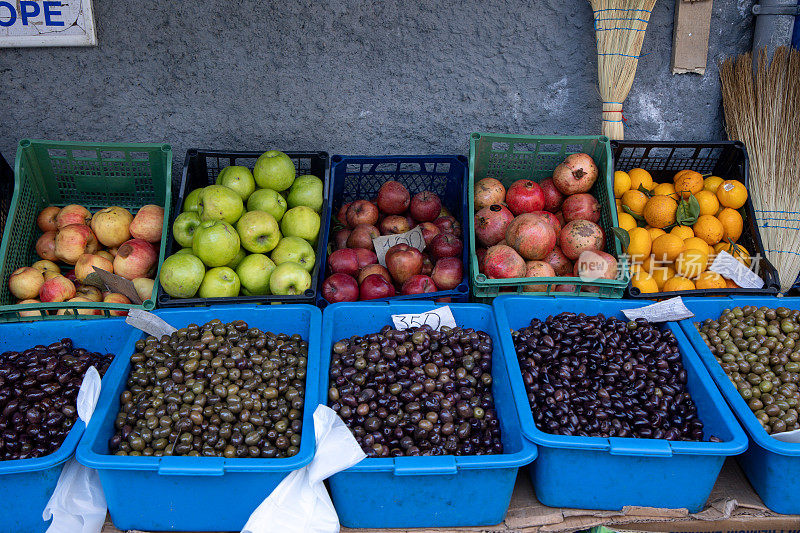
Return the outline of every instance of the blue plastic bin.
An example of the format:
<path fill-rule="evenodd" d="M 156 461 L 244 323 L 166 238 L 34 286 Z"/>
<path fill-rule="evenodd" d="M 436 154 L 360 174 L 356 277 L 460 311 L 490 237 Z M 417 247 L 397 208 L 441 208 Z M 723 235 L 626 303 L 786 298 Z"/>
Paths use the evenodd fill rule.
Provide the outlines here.
<path fill-rule="evenodd" d="M 498 413 L 504 454 L 477 456 L 444 456 L 367 459 L 329 479 L 330 492 L 342 525 L 353 528 L 388 528 L 443 527 L 492 525 L 502 522 L 509 504 L 518 469 L 536 459 L 536 447 L 522 437 L 515 396 L 512 394 L 504 352 L 500 348 L 496 326 L 491 307 L 479 304 L 457 303 L 450 306 L 458 326 L 487 331 L 494 341 L 492 372 L 495 407 Z M 319 402 L 327 403 L 331 349 L 333 343 L 344 338 L 376 332 L 390 322 L 393 314 L 422 312 L 442 306 L 429 301 L 383 302 L 335 303 L 324 310 L 322 351 L 325 355 L 320 366 Z"/>
<path fill-rule="evenodd" d="M 309 343 L 305 397 L 300 452 L 293 457 L 282 459 L 228 459 L 221 457 L 135 457 L 110 455 L 107 442 L 114 432 L 114 422 L 120 406 L 119 397 L 125 388 L 135 343 L 144 334 L 131 337 L 121 357 L 117 359 L 107 373 L 108 386 L 104 390 L 76 455 L 79 462 L 98 471 L 113 522 L 121 530 L 133 529 L 151 531 L 240 531 L 249 516 L 289 472 L 305 466 L 312 460 L 315 449 L 313 414 L 318 398 L 317 392 L 320 352 L 321 312 L 311 305 L 286 304 L 278 306 L 234 305 L 158 310 L 156 314 L 178 329 L 191 323 L 202 324 L 215 318 L 224 321 L 245 320 L 249 326 L 276 333 L 300 334 Z"/>
<path fill-rule="evenodd" d="M 467 158 L 462 155 L 355 156 L 333 155 L 331 159 L 330 182 L 330 196 L 331 206 L 322 225 L 322 238 L 326 244 L 323 250 L 328 250 L 333 222 L 342 204 L 359 199 L 374 200 L 382 184 L 394 179 L 406 186 L 412 196 L 427 189 L 440 197 L 442 204 L 462 225 L 462 249 L 463 280 L 455 289 L 417 295 L 400 295 L 390 298 L 394 300 L 451 298 L 453 302 L 467 302 L 469 293 L 469 238 L 468 223 L 470 214 L 467 204 Z M 329 272 L 326 266 L 328 252 L 323 265 L 319 270 L 317 305 L 323 309 L 330 304 L 322 295 L 321 287 Z"/>
<path fill-rule="evenodd" d="M 73 454 L 85 429 L 84 423 L 78 419 L 60 448 L 48 456 L 32 459 L 0 461 L 0 531 L 7 533 L 31 533 L 44 532 L 51 522 L 42 521 L 42 513 L 55 487 L 64 464 Z M 67 337 L 73 340 L 76 347 L 103 353 L 120 354 L 134 330 L 121 318 L 98 320 L 75 319 L 70 321 L 69 328 L 65 328 L 63 322 L 52 322 L 14 323 L 0 324 L 0 353 L 12 350 L 24 350 L 39 344 L 47 345 Z M 110 381 L 104 377 L 103 386 Z"/>
<path fill-rule="evenodd" d="M 644 506 L 664 508 L 686 508 L 692 513 L 702 509 L 711 491 L 726 457 L 743 453 L 747 447 L 747 438 L 677 323 L 665 324 L 677 337 L 688 379 L 688 389 L 697 406 L 699 417 L 703 422 L 706 439 L 713 434 L 723 442 L 682 442 L 652 439 L 583 437 L 548 434 L 537 429 L 532 415 L 510 331 L 529 326 L 532 318 L 542 319 L 566 311 L 624 317 L 620 310 L 641 307 L 641 303 L 633 301 L 554 297 L 501 296 L 494 300 L 495 312 L 512 381 L 511 385 L 517 399 L 524 436 L 539 446 L 539 458 L 530 467 L 530 474 L 538 500 L 547 506 L 591 509 L 620 510 L 625 506 Z"/>
<path fill-rule="evenodd" d="M 751 305 L 775 308 L 782 306 L 792 309 L 800 309 L 800 298 L 754 297 L 684 298 L 684 303 L 695 314 L 694 318 L 681 321 L 681 326 L 749 437 L 750 445 L 746 453 L 737 458 L 752 485 L 767 507 L 778 513 L 789 514 L 800 514 L 800 444 L 785 443 L 772 438 L 763 428 L 700 336 L 693 322 L 701 322 L 706 319 L 717 319 L 726 308 Z"/>

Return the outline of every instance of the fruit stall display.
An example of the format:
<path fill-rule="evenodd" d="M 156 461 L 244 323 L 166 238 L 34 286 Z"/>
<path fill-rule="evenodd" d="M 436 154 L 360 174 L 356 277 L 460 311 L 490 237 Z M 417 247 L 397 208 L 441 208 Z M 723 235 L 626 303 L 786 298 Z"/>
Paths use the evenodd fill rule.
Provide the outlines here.
<path fill-rule="evenodd" d="M 611 156 L 608 139 L 604 137 L 546 137 L 472 133 L 470 140 L 469 206 L 474 216 L 470 217 L 470 264 L 474 296 L 493 297 L 503 292 L 561 294 L 620 298 L 627 283 L 627 266 L 619 260 L 622 251 L 612 229 L 618 224 L 609 177 L 611 173 Z"/>
<path fill-rule="evenodd" d="M 106 144 L 24 140 L 19 143 L 16 162 L 16 184 L 0 250 L 0 321 L 32 320 L 76 316 L 114 316 L 126 314 L 129 308 L 154 309 L 157 289 L 154 281 L 160 261 L 164 256 L 165 210 L 169 210 L 172 151 L 168 144 Z M 130 299 L 119 292 L 108 292 L 100 280 L 88 278 L 94 266 L 130 281 L 143 304 L 132 304 Z"/>
<path fill-rule="evenodd" d="M 328 155 L 324 152 L 233 152 L 202 150 L 188 150 L 186 157 L 180 189 L 167 243 L 166 258 L 161 268 L 158 304 L 161 308 L 232 303 L 313 303 L 317 288 L 317 275 L 324 249 L 324 236 L 320 236 L 321 221 L 326 219 L 328 194 L 327 179 Z"/>
<path fill-rule="evenodd" d="M 765 294 L 777 292 L 777 273 L 765 256 L 748 192 L 748 160 L 743 144 L 731 142 L 700 143 L 638 142 L 613 141 L 612 146 L 616 170 L 613 180 L 619 225 L 630 235 L 626 250 L 630 259 L 632 275 L 629 293 L 633 297 L 668 297 L 682 295 Z M 741 288 L 733 281 L 709 269 L 718 253 L 724 250 L 748 268 L 754 269 L 766 284 L 760 289 Z"/>
<path fill-rule="evenodd" d="M 392 298 L 407 299 L 420 298 L 457 301 L 465 301 L 469 291 L 466 265 L 468 240 L 461 226 L 467 214 L 465 209 L 466 159 L 462 156 L 337 156 L 332 157 L 331 178 L 332 207 L 326 228 L 327 252 L 327 268 L 320 268 L 320 291 L 317 302 L 322 307 L 335 302 Z M 419 233 L 414 237 L 378 240 L 385 254 L 384 264 L 380 264 L 373 239 L 405 234 L 419 227 Z"/>

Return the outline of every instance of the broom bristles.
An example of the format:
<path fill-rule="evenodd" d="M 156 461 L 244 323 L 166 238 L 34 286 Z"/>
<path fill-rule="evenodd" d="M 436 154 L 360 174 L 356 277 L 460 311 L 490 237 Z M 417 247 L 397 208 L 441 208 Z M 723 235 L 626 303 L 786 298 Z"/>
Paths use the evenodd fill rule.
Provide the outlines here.
<path fill-rule="evenodd" d="M 603 101 L 603 112 L 602 133 L 612 139 L 621 140 L 624 136 L 622 105 L 630 90 L 634 80 L 646 28 L 656 0 L 590 0 L 594 15 L 597 45 L 599 90 Z"/>
<path fill-rule="evenodd" d="M 800 170 L 800 52 L 784 47 L 778 47 L 770 63 L 765 50 L 759 51 L 754 74 L 751 53 L 746 53 L 735 58 L 728 58 L 719 65 L 726 127 L 730 139 L 742 141 L 747 148 L 750 162 L 750 178 L 749 189 L 766 255 L 778 271 L 781 293 L 790 290 L 800 272 L 800 195 L 797 190 Z"/>

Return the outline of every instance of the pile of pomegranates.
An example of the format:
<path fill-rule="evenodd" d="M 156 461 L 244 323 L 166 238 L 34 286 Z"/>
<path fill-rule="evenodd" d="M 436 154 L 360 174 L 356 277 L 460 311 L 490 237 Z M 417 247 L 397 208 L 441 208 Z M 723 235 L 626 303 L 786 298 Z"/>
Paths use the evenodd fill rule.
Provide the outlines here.
<path fill-rule="evenodd" d="M 570 154 L 555 169 L 552 176 L 538 183 L 530 178 L 514 181 L 507 189 L 499 180 L 488 177 L 480 180 L 474 185 L 475 234 L 479 271 L 491 279 L 579 276 L 585 279 L 614 279 L 617 274 L 617 260 L 605 252 L 605 235 L 599 224 L 601 208 L 596 198 L 589 193 L 598 176 L 598 168 L 590 155 L 583 153 Z M 523 287 L 527 292 L 543 292 L 548 289 L 546 284 L 533 284 Z M 556 285 L 550 290 L 574 292 L 575 285 Z M 583 287 L 589 292 L 597 288 Z"/>
<path fill-rule="evenodd" d="M 338 211 L 332 228 L 327 266 L 328 277 L 324 280 L 321 291 L 324 298 L 331 303 L 384 298 L 400 295 L 422 294 L 454 289 L 463 279 L 461 224 L 442 205 L 441 200 L 434 192 L 424 191 L 412 196 L 404 185 L 397 181 L 388 181 L 383 184 L 374 200 L 361 199 L 343 204 Z M 423 251 L 404 243 L 396 244 L 385 252 L 385 266 L 380 265 L 374 249 L 373 239 L 382 236 L 406 233 L 419 226 L 425 243 Z"/>

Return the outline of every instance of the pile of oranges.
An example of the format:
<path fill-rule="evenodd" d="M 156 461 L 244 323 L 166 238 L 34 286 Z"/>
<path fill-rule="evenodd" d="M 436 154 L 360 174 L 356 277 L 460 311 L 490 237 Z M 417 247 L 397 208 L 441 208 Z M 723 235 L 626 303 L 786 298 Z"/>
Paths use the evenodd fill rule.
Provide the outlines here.
<path fill-rule="evenodd" d="M 735 283 L 707 269 L 721 250 L 725 250 L 747 266 L 751 263 L 750 253 L 741 244 L 736 244 L 743 230 L 743 220 L 740 211 L 749 196 L 742 182 L 714 176 L 705 177 L 696 171 L 682 170 L 676 173 L 672 183 L 655 183 L 649 172 L 639 167 L 626 172 L 616 171 L 614 177 L 614 187 L 619 225 L 629 233 L 630 241 L 626 251 L 631 261 L 632 285 L 644 293 L 738 287 Z"/>

